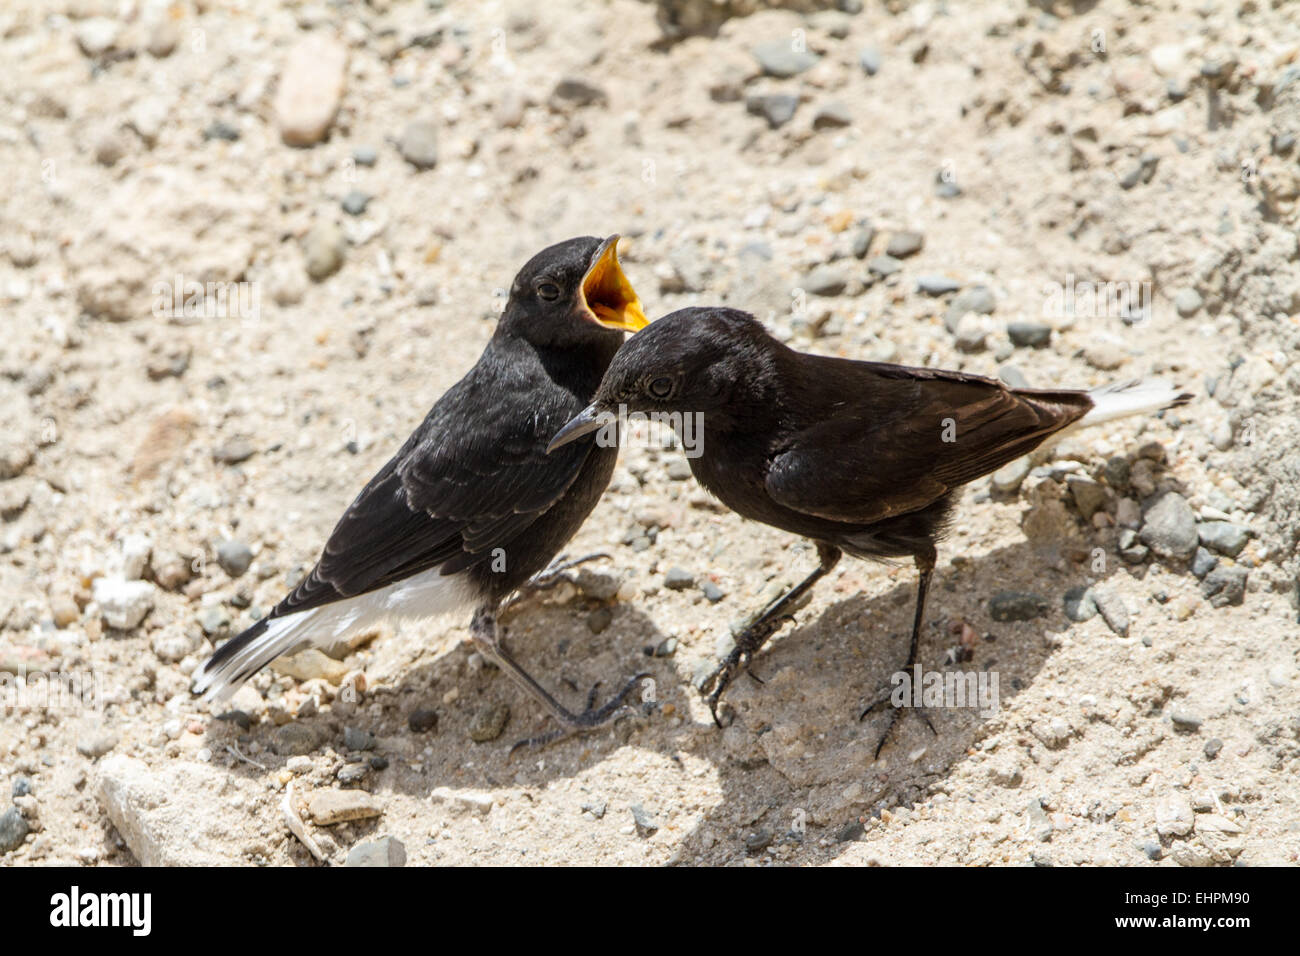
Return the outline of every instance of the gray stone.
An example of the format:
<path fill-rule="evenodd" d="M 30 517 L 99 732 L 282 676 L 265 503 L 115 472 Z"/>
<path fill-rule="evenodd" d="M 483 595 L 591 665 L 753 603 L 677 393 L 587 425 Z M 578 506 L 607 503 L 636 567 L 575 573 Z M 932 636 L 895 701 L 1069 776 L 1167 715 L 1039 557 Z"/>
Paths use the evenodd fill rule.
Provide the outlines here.
<path fill-rule="evenodd" d="M 1200 717 L 1185 710 L 1177 709 L 1170 712 L 1170 719 L 1175 728 L 1184 731 L 1196 731 L 1202 725 L 1203 721 Z"/>
<path fill-rule="evenodd" d="M 341 201 L 341 207 L 348 215 L 359 216 L 365 212 L 371 197 L 362 191 L 354 189 L 348 192 Z"/>
<path fill-rule="evenodd" d="M 17 807 L 11 805 L 0 817 L 0 854 L 6 854 L 20 847 L 29 832 L 29 825 Z"/>
<path fill-rule="evenodd" d="M 1008 336 L 1013 344 L 1020 347 L 1044 348 L 1050 343 L 1051 335 L 1051 327 L 1041 323 L 1026 321 L 1014 321 L 1007 324 Z"/>
<path fill-rule="evenodd" d="M 401 867 L 405 865 L 406 855 L 403 844 L 394 837 L 386 836 L 378 840 L 355 845 L 349 852 L 344 867 Z"/>
<path fill-rule="evenodd" d="M 851 250 L 853 256 L 860 260 L 865 258 L 876 233 L 875 228 L 867 224 L 855 234 L 852 241 Z"/>
<path fill-rule="evenodd" d="M 595 609 L 588 615 L 586 623 L 590 631 L 594 634 L 600 634 L 609 627 L 612 622 L 613 613 L 610 607 L 600 607 Z"/>
<path fill-rule="evenodd" d="M 230 626 L 231 618 L 229 613 L 223 605 L 210 605 L 200 609 L 196 615 L 196 619 L 205 634 L 211 636 L 222 634 Z"/>
<path fill-rule="evenodd" d="M 1024 592 L 1006 591 L 994 595 L 989 602 L 989 612 L 992 619 L 999 622 L 1018 621 L 1027 621 L 1041 616 L 1048 609 L 1048 602 L 1039 595 Z"/>
<path fill-rule="evenodd" d="M 1191 565 L 1191 571 L 1196 578 L 1203 579 L 1219 564 L 1219 558 L 1203 547 L 1197 547 Z"/>
<path fill-rule="evenodd" d="M 724 598 L 725 594 L 719 586 L 710 579 L 706 578 L 700 583 L 700 588 L 706 599 L 711 603 L 716 603 L 720 601 Z"/>
<path fill-rule="evenodd" d="M 436 125 L 430 120 L 415 120 L 408 124 L 401 135 L 398 144 L 398 149 L 404 159 L 417 169 L 422 170 L 434 167 L 438 159 L 438 134 Z"/>
<path fill-rule="evenodd" d="M 805 50 L 796 50 L 791 38 L 784 38 L 759 44 L 752 48 L 752 54 L 765 74 L 776 78 L 788 78 L 808 70 L 818 62 L 819 57 Z"/>
<path fill-rule="evenodd" d="M 671 590 L 683 590 L 694 586 L 695 578 L 694 574 L 677 566 L 672 566 L 665 575 L 664 586 Z"/>
<path fill-rule="evenodd" d="M 958 321 L 969 312 L 983 315 L 990 314 L 994 311 L 996 303 L 992 290 L 982 285 L 975 285 L 962 290 L 950 302 L 944 318 L 945 325 L 949 332 L 955 332 Z"/>
<path fill-rule="evenodd" d="M 213 458 L 217 463 L 232 465 L 241 463 L 256 454 L 256 449 L 252 442 L 246 437 L 234 437 L 219 445 L 213 452 Z"/>
<path fill-rule="evenodd" d="M 746 834 L 744 841 L 744 845 L 747 853 L 752 854 L 760 853 L 770 845 L 773 839 L 773 834 L 767 828 L 760 828 Z"/>
<path fill-rule="evenodd" d="M 1226 566 L 1221 564 L 1208 573 L 1202 582 L 1202 593 L 1210 602 L 1212 606 L 1217 608 L 1232 605 L 1239 605 L 1243 603 L 1247 578 L 1249 573 L 1247 569 L 1239 566 Z"/>
<path fill-rule="evenodd" d="M 1127 637 L 1130 625 L 1130 616 L 1127 606 L 1120 595 L 1115 591 L 1109 588 L 1101 588 L 1093 591 L 1093 599 L 1101 616 L 1111 630 L 1120 637 Z"/>
<path fill-rule="evenodd" d="M 596 105 L 604 105 L 609 99 L 603 88 L 580 77 L 570 76 L 558 81 L 551 94 L 551 105 L 559 110 L 568 107 L 582 107 Z"/>
<path fill-rule="evenodd" d="M 352 152 L 352 158 L 357 166 L 372 167 L 377 163 L 378 157 L 378 153 L 373 147 L 362 145 L 354 148 Z"/>
<path fill-rule="evenodd" d="M 1216 737 L 1207 741 L 1204 746 L 1203 751 L 1206 757 L 1211 760 L 1216 759 L 1223 747 L 1223 741 Z"/>
<path fill-rule="evenodd" d="M 881 67 L 882 63 L 882 54 L 878 47 L 873 44 L 869 44 L 860 51 L 859 56 L 859 63 L 864 72 L 869 76 L 875 76 Z"/>
<path fill-rule="evenodd" d="M 1200 524 L 1197 529 L 1200 543 L 1213 551 L 1235 558 L 1244 549 L 1250 534 L 1249 528 L 1226 521 L 1208 521 Z"/>
<path fill-rule="evenodd" d="M 812 120 L 812 128 L 818 130 L 849 127 L 852 122 L 852 117 L 847 105 L 839 101 L 829 101 L 819 106 Z"/>
<path fill-rule="evenodd" d="M 823 265 L 814 269 L 805 276 L 803 284 L 808 292 L 821 296 L 836 296 L 842 293 L 847 285 L 847 277 L 839 268 L 833 265 Z"/>
<path fill-rule="evenodd" d="M 1190 558 L 1196 549 L 1198 537 L 1195 515 L 1185 498 L 1176 492 L 1166 492 L 1145 513 L 1140 538 L 1156 555 L 1165 558 Z"/>
<path fill-rule="evenodd" d="M 886 247 L 886 254 L 896 259 L 903 259 L 918 253 L 924 246 L 924 235 L 914 231 L 902 231 L 892 235 Z"/>
<path fill-rule="evenodd" d="M 867 263 L 868 271 L 882 278 L 886 278 L 897 273 L 902 267 L 902 262 L 890 255 L 882 255 L 871 258 Z"/>
<path fill-rule="evenodd" d="M 360 751 L 372 749 L 375 745 L 375 735 L 368 731 L 350 726 L 346 726 L 344 730 L 344 745 L 347 749 Z"/>
<path fill-rule="evenodd" d="M 630 807 L 637 833 L 644 839 L 656 833 L 660 827 L 653 817 L 638 803 Z"/>
<path fill-rule="evenodd" d="M 1030 460 L 1028 456 L 1022 456 L 1006 464 L 993 473 L 991 480 L 992 485 L 997 491 L 1010 494 L 1017 492 L 1030 470 Z"/>
<path fill-rule="evenodd" d="M 931 296 L 936 297 L 955 292 L 961 288 L 962 283 L 958 280 L 942 275 L 929 274 L 918 277 L 917 282 L 918 291 Z"/>
<path fill-rule="evenodd" d="M 1107 493 L 1105 487 L 1089 477 L 1077 475 L 1067 476 L 1066 484 L 1082 516 L 1089 521 L 1099 511 L 1104 510 L 1107 502 Z"/>
<path fill-rule="evenodd" d="M 746 98 L 746 109 L 750 114 L 763 117 L 772 129 L 780 128 L 792 119 L 801 101 L 797 95 L 781 93 L 771 93 L 769 94 L 753 94 Z"/>
<path fill-rule="evenodd" d="M 218 563 L 223 570 L 233 578 L 239 577 L 247 571 L 253 559 L 253 553 L 248 544 L 239 540 L 226 540 L 218 543 L 216 550 Z"/>
<path fill-rule="evenodd" d="M 1083 622 L 1089 620 L 1099 612 L 1092 589 L 1085 586 L 1077 586 L 1068 590 L 1064 596 L 1064 613 L 1069 620 L 1076 622 Z"/>

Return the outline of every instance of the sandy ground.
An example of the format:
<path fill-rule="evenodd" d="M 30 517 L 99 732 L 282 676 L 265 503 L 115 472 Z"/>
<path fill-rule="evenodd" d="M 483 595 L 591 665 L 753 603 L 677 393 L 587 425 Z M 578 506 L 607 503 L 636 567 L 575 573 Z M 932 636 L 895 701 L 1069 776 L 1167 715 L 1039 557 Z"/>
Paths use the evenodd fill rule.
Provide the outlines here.
<path fill-rule="evenodd" d="M 286 803 L 323 859 L 408 863 L 1164 865 L 1295 864 L 1299 851 L 1300 685 L 1296 593 L 1300 292 L 1295 203 L 1300 195 L 1300 24 L 1287 2 L 869 3 L 865 13 L 696 2 L 386 3 L 51 2 L 0 11 L 0 164 L 6 183 L 0 232 L 0 517 L 0 864 L 317 863 L 286 822 Z M 970 485 L 941 556 L 921 658 L 926 669 L 998 676 L 998 709 L 934 708 L 935 736 L 913 716 L 874 760 L 885 716 L 857 717 L 905 658 L 914 571 L 845 560 L 798 615 L 730 692 L 730 726 L 715 728 L 693 685 L 728 646 L 730 626 L 815 565 L 811 546 L 723 511 L 689 479 L 672 441 L 649 435 L 625 451 L 612 486 L 568 552 L 609 552 L 553 591 L 521 601 L 507 618 L 510 647 L 572 703 L 643 668 L 653 674 L 634 715 L 609 730 L 510 760 L 510 743 L 546 729 L 544 714 L 465 644 L 465 620 L 413 626 L 261 672 L 221 719 L 188 693 L 189 675 L 216 645 L 275 603 L 311 562 L 341 509 L 483 347 L 514 271 L 533 251 L 570 235 L 624 233 L 626 269 L 652 316 L 695 302 L 746 307 L 797 348 L 1082 387 L 1155 372 L 1194 394 L 1187 407 L 1078 434 L 1018 470 Z M 48 672 L 90 687 L 89 705 L 43 697 Z M 1089 287 L 1141 290 L 1132 314 Z M 212 281 L 188 313 L 171 288 Z M 1033 617 L 1001 620 L 1005 600 Z"/>

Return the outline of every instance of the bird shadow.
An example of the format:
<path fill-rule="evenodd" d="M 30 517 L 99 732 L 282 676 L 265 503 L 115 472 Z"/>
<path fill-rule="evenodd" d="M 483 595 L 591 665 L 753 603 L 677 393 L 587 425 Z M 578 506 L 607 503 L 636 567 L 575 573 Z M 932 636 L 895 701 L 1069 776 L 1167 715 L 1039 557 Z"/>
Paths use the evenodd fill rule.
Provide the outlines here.
<path fill-rule="evenodd" d="M 593 683 L 602 682 L 598 705 L 639 670 L 650 675 L 629 699 L 631 713 L 611 727 L 512 755 L 511 744 L 552 728 L 544 711 L 462 640 L 432 651 L 415 631 L 388 637 L 393 680 L 294 723 L 331 755 L 335 771 L 382 756 L 383 765 L 345 786 L 454 803 L 458 794 L 512 791 L 543 793 L 566 781 L 592 797 L 570 808 L 575 816 L 603 801 L 619 812 L 638 802 L 637 834 L 654 840 L 658 820 L 676 846 L 669 863 L 716 863 L 782 846 L 783 863 L 821 863 L 842 853 L 860 833 L 866 817 L 924 798 L 998 723 L 1001 709 L 1032 683 L 1070 622 L 1062 611 L 1062 595 L 1071 588 L 1094 584 L 1119 568 L 1112 539 L 1104 571 L 1023 541 L 938 567 L 932 586 L 919 658 L 924 670 L 984 674 L 987 688 L 995 675 L 998 707 L 942 706 L 927 711 L 936 733 L 915 715 L 904 716 L 877 759 L 874 751 L 889 721 L 889 707 L 858 720 L 906 659 L 915 585 L 915 571 L 848 561 L 816 591 L 816 603 L 769 643 L 753 664 L 754 679 L 741 676 L 727 692 L 728 726 L 716 728 L 691 681 L 702 659 L 712 659 L 713 634 L 701 634 L 669 656 L 654 656 L 666 635 L 637 605 L 575 598 L 565 603 L 525 601 L 503 620 L 506 642 L 522 665 L 572 708 L 581 708 Z M 280 727 L 264 720 L 238 735 L 239 747 L 257 741 L 261 768 L 236 762 L 231 772 L 258 779 L 285 766 Z M 994 622 L 989 615 L 988 596 L 1008 588 L 1042 595 L 1046 610 L 1031 621 Z M 712 781 L 713 801 L 700 807 L 666 779 L 688 767 Z M 367 820 L 330 828 L 343 845 L 382 828 Z M 347 726 L 375 735 L 375 751 L 348 751 L 342 740 Z M 420 733 L 409 724 L 417 709 L 437 712 L 436 728 Z M 609 761 L 618 761 L 614 783 L 588 772 Z M 304 848 L 290 843 L 294 863 L 312 864 Z"/>

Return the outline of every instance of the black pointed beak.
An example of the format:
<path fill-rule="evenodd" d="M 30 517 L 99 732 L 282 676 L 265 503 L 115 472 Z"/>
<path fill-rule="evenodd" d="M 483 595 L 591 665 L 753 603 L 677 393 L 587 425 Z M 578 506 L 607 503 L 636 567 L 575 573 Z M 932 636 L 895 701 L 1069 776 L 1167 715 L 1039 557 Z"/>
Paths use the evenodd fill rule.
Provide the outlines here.
<path fill-rule="evenodd" d="M 547 448 L 548 454 L 561 447 L 597 430 L 614 419 L 613 413 L 599 409 L 597 403 L 592 403 L 560 429 L 551 440 Z"/>

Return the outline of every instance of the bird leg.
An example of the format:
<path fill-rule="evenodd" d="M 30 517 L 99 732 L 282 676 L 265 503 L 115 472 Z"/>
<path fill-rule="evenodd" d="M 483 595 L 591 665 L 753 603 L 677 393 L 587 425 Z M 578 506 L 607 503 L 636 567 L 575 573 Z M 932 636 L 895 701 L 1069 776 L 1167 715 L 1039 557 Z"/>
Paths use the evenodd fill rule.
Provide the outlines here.
<path fill-rule="evenodd" d="M 819 567 L 799 584 L 771 603 L 735 638 L 735 646 L 701 685 L 700 690 L 705 697 L 716 725 L 722 726 L 718 716 L 718 706 L 723 692 L 740 672 L 748 669 L 755 654 L 771 636 L 794 617 L 790 612 L 794 605 L 810 591 L 817 581 L 834 568 L 842 553 L 837 547 L 817 541 Z"/>
<path fill-rule="evenodd" d="M 914 617 L 908 658 L 902 670 L 911 674 L 917 659 L 921 629 L 923 621 L 928 590 L 936 562 L 936 551 L 932 547 L 926 552 L 913 557 L 919 573 Z M 890 720 L 875 749 L 874 758 L 878 757 L 884 745 L 890 736 L 903 711 L 903 707 L 895 706 L 891 712 Z M 892 691 L 887 691 L 883 696 L 864 709 L 859 718 L 860 721 L 883 704 L 891 701 Z M 927 713 L 922 708 L 914 707 L 932 731 L 937 737 L 937 732 Z"/>
<path fill-rule="evenodd" d="M 501 640 L 496 615 L 489 609 L 479 609 L 473 616 L 470 627 L 471 637 L 477 649 L 492 660 L 518 685 L 540 703 L 561 726 L 560 730 L 516 743 L 510 753 L 524 746 L 540 746 L 582 732 L 594 730 L 613 722 L 631 711 L 623 706 L 625 700 L 642 678 L 649 676 L 646 672 L 638 673 L 625 684 L 618 694 L 600 708 L 593 707 L 598 683 L 589 693 L 586 710 L 576 714 L 563 706 L 513 659 Z"/>

